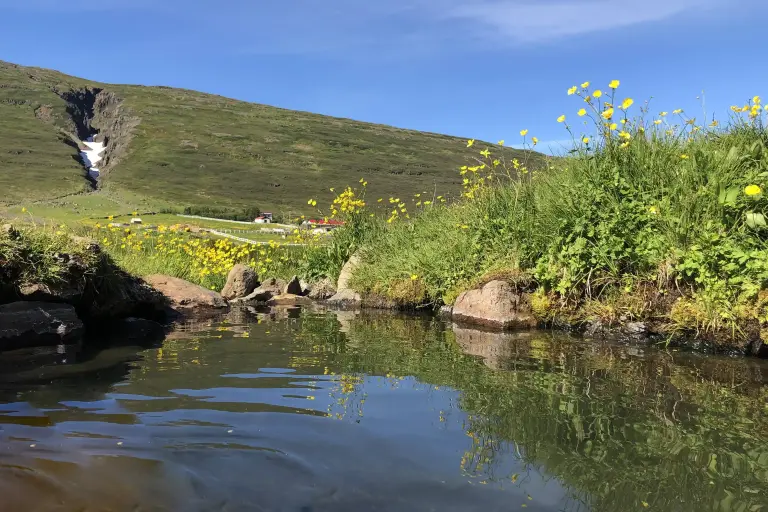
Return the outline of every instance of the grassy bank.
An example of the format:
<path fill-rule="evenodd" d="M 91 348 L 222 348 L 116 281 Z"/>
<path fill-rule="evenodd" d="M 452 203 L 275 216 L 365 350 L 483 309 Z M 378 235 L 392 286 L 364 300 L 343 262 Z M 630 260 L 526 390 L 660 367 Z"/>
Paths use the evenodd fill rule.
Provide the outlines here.
<path fill-rule="evenodd" d="M 761 337 L 760 328 L 768 320 L 767 299 L 768 263 L 765 184 L 768 179 L 768 136 L 764 123 L 768 113 L 757 96 L 741 107 L 724 123 L 709 119 L 706 124 L 680 110 L 652 115 L 646 106 L 633 116 L 633 100 L 620 97 L 617 83 L 602 94 L 582 87 L 574 90 L 578 124 L 571 125 L 564 115 L 560 120 L 578 148 L 573 155 L 551 162 L 548 169 L 531 170 L 525 161 L 504 161 L 495 148 L 482 148 L 476 165 L 460 168 L 464 179 L 464 200 L 449 206 L 414 196 L 419 213 L 404 215 L 411 206 L 400 200 L 392 202 L 391 216 L 361 240 L 363 261 L 352 281 L 359 290 L 414 304 L 449 304 L 463 291 L 498 276 L 532 293 L 535 312 L 541 320 L 564 320 L 569 323 L 652 320 L 663 333 L 709 336 L 722 341 Z M 351 220 L 367 218 L 364 210 L 346 216 Z"/>

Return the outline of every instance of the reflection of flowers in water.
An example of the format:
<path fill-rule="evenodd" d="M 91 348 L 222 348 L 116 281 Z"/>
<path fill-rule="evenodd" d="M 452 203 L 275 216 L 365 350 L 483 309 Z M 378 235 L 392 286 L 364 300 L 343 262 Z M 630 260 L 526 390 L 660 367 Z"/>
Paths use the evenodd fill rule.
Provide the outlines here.
<path fill-rule="evenodd" d="M 331 401 L 327 409 L 328 416 L 338 420 L 351 419 L 357 420 L 363 417 L 363 408 L 368 394 L 364 392 L 364 380 L 362 376 L 354 374 L 343 374 L 337 375 L 326 367 L 324 373 L 333 377 L 334 384 L 329 391 L 329 395 Z"/>
<path fill-rule="evenodd" d="M 463 454 L 460 461 L 460 468 L 463 475 L 475 479 L 480 479 L 479 483 L 486 484 L 490 482 L 509 481 L 516 484 L 519 475 L 513 472 L 508 474 L 498 474 L 500 469 L 499 464 L 504 459 L 503 455 L 512 451 L 509 443 L 502 441 L 499 437 L 489 433 L 489 425 L 486 424 L 487 418 L 469 416 L 467 422 L 463 426 L 467 437 L 471 438 L 471 445 Z M 518 452 L 515 458 L 521 460 Z"/>

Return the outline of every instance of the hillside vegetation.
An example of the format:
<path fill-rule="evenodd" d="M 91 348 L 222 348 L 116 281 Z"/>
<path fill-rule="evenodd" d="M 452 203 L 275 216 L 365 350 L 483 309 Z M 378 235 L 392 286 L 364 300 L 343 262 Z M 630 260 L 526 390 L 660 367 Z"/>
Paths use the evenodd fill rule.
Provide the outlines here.
<path fill-rule="evenodd" d="M 101 188 L 112 197 L 141 198 L 155 204 L 178 206 L 203 205 L 231 208 L 257 207 L 290 216 L 307 211 L 307 197 L 328 194 L 329 187 L 370 179 L 369 195 L 411 195 L 421 192 L 443 196 L 460 191 L 461 181 L 454 170 L 474 156 L 463 139 L 293 111 L 180 89 L 94 83 L 52 71 L 0 62 L 0 185 L 5 190 L 1 202 L 11 204 L 57 198 L 92 188 L 79 161 L 77 143 L 92 129 L 108 139 Z M 524 152 L 508 149 L 507 157 L 522 156 Z"/>

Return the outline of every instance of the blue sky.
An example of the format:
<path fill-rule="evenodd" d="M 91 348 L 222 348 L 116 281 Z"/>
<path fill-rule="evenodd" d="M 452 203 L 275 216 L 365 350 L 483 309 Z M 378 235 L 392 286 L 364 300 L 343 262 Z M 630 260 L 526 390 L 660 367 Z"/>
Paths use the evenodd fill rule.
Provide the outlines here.
<path fill-rule="evenodd" d="M 759 94 L 768 95 L 768 57 L 760 50 L 768 22 L 768 3 L 764 0 L 218 0 L 0 0 L 0 60 L 51 68 L 98 81 L 184 87 L 277 106 L 492 141 L 516 142 L 523 127 L 543 141 L 560 141 L 568 136 L 555 120 L 563 112 L 573 119 L 581 103 L 564 92 L 569 86 L 587 80 L 603 87 L 614 78 L 622 80 L 620 94 L 640 102 L 653 96 L 652 111 L 680 108 L 700 116 L 699 96 L 704 90 L 707 112 L 727 116 L 727 106 Z"/>

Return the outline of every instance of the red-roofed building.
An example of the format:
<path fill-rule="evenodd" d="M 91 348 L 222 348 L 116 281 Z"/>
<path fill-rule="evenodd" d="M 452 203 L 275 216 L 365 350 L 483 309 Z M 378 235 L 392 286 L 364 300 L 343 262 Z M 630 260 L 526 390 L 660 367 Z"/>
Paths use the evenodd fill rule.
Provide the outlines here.
<path fill-rule="evenodd" d="M 310 219 L 303 222 L 302 225 L 306 226 L 313 229 L 322 229 L 326 231 L 329 231 L 344 225 L 344 222 L 338 220 L 332 219 Z"/>

